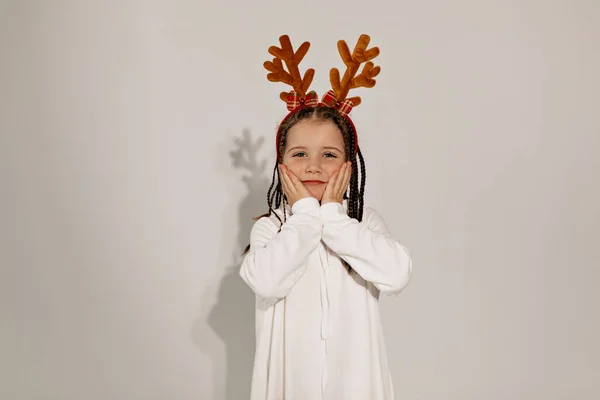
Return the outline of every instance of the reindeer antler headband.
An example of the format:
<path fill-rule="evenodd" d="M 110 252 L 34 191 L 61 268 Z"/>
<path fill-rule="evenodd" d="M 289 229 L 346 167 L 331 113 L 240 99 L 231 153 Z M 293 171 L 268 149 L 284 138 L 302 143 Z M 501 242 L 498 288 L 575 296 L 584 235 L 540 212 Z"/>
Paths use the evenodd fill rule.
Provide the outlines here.
<path fill-rule="evenodd" d="M 302 78 L 298 67 L 310 47 L 310 42 L 304 42 L 295 52 L 288 36 L 284 35 L 279 38 L 281 48 L 274 46 L 269 47 L 268 52 L 275 57 L 272 61 L 265 61 L 264 66 L 270 73 L 266 75 L 270 82 L 281 82 L 292 86 L 293 90 L 288 92 L 282 92 L 279 97 L 285 102 L 289 111 L 282 123 L 290 116 L 300 108 L 325 105 L 335 109 L 343 115 L 352 127 L 355 135 L 356 148 L 358 149 L 358 140 L 355 127 L 349 116 L 350 111 L 361 103 L 361 98 L 357 96 L 348 98 L 349 90 L 361 87 L 372 88 L 376 83 L 375 78 L 381 69 L 370 61 L 379 55 L 379 47 L 367 48 L 371 38 L 367 35 L 362 33 L 352 53 L 344 40 L 338 41 L 337 46 L 340 55 L 346 66 L 346 70 L 340 81 L 340 73 L 337 68 L 331 68 L 330 73 L 330 82 L 333 90 L 327 91 L 320 101 L 315 91 L 307 92 L 314 77 L 314 69 L 308 69 Z M 362 72 L 356 76 L 361 63 L 365 63 Z M 280 131 L 277 131 L 276 146 L 278 147 Z M 284 61 L 288 71 L 283 66 Z"/>

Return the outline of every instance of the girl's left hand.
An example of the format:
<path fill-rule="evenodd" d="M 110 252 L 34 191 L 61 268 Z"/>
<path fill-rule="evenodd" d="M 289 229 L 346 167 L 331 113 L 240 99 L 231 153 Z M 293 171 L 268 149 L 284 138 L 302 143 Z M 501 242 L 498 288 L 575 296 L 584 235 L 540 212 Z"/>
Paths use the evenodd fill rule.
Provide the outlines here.
<path fill-rule="evenodd" d="M 333 174 L 330 178 L 325 189 L 321 202 L 322 205 L 328 203 L 335 202 L 342 203 L 344 194 L 348 188 L 351 176 L 351 171 L 352 167 L 351 162 L 345 162 L 340 169 Z"/>

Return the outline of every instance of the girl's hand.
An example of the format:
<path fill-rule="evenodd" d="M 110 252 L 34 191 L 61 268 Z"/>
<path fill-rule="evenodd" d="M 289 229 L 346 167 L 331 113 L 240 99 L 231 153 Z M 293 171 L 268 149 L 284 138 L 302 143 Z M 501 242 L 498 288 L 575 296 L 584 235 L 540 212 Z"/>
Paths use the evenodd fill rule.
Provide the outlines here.
<path fill-rule="evenodd" d="M 286 197 L 291 208 L 295 203 L 295 202 L 303 198 L 312 197 L 307 189 L 301 181 L 297 178 L 295 174 L 291 171 L 284 165 L 280 163 L 279 168 L 279 174 L 284 194 Z"/>
<path fill-rule="evenodd" d="M 328 182 L 323 195 L 321 203 L 322 205 L 328 203 L 334 202 L 343 203 L 343 196 L 347 189 L 350 181 L 352 167 L 351 162 L 345 162 L 340 169 L 331 176 Z"/>

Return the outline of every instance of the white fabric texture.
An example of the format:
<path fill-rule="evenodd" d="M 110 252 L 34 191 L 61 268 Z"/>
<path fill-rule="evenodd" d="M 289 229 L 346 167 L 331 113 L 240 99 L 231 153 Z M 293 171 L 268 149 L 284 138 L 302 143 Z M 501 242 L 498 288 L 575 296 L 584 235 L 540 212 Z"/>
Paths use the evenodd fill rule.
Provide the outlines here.
<path fill-rule="evenodd" d="M 365 207 L 362 223 L 346 215 L 347 203 L 329 203 L 322 205 L 314 198 L 303 198 L 287 209 L 287 219 L 279 232 L 280 221 L 273 215 L 259 219 L 252 228 L 249 249 L 240 268 L 240 275 L 256 295 L 256 344 L 251 396 L 252 400 L 392 400 L 394 395 L 387 359 L 379 308 L 379 293 L 391 295 L 399 294 L 408 284 L 412 271 L 412 263 L 409 251 L 390 234 L 383 220 L 373 209 Z M 276 211 L 283 221 L 282 209 Z"/>

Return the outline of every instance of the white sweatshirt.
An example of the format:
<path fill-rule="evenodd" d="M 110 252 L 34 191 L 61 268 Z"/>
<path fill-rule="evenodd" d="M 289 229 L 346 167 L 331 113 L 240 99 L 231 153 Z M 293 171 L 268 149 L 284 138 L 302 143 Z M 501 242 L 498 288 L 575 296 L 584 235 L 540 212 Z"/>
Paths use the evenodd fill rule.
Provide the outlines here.
<path fill-rule="evenodd" d="M 278 233 L 280 224 L 275 216 L 260 218 L 252 228 L 249 253 L 245 256 L 239 274 L 256 294 L 256 345 L 252 385 L 251 400 L 392 400 L 394 396 L 386 353 L 378 300 L 380 293 L 399 294 L 408 283 L 412 270 L 411 254 L 388 231 L 384 222 L 374 210 L 365 207 L 362 223 L 346 215 L 347 203 L 328 203 L 322 206 L 316 198 L 303 198 L 289 208 L 287 221 Z M 282 210 L 277 210 L 278 215 L 283 219 Z"/>

